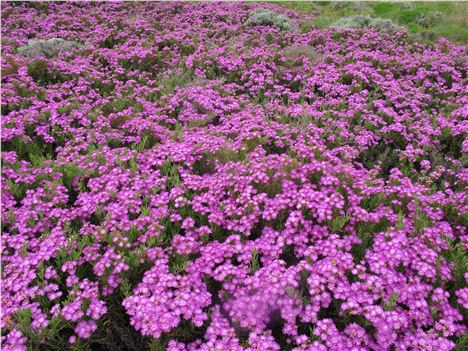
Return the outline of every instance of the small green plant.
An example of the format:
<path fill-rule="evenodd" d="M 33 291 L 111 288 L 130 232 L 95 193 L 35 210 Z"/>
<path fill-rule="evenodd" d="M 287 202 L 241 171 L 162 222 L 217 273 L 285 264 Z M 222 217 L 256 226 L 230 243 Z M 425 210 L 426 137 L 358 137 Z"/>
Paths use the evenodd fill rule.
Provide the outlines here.
<path fill-rule="evenodd" d="M 293 22 L 286 16 L 282 14 L 277 14 L 268 9 L 262 8 L 258 8 L 251 12 L 248 20 L 246 24 L 257 26 L 273 26 L 280 30 L 289 31 L 293 30 L 295 26 Z"/>
<path fill-rule="evenodd" d="M 192 72 L 188 69 L 184 70 L 172 72 L 169 75 L 161 77 L 161 84 L 160 82 L 161 90 L 161 94 L 165 95 L 172 94 L 178 89 L 188 86 L 191 84 L 202 84 L 202 82 L 198 80 L 194 77 Z"/>
<path fill-rule="evenodd" d="M 52 38 L 48 39 L 37 40 L 33 39 L 29 40 L 27 44 L 18 48 L 18 54 L 31 58 L 39 57 L 52 58 L 58 57 L 61 52 L 70 52 L 79 49 L 83 46 L 77 42 L 69 41 L 59 38 Z"/>
<path fill-rule="evenodd" d="M 383 307 L 384 310 L 387 311 L 393 311 L 398 301 L 399 295 L 398 293 L 392 293 L 392 294 L 388 300 L 389 301 L 384 302 Z"/>
<path fill-rule="evenodd" d="M 189 262 L 189 257 L 186 255 L 176 254 L 172 256 L 171 255 L 171 259 L 169 263 L 171 273 L 176 275 L 179 274 L 184 271 L 187 267 Z"/>
<path fill-rule="evenodd" d="M 465 333 L 457 342 L 456 346 L 454 350 L 456 351 L 460 351 L 467 350 L 468 348 L 468 333 Z"/>
<path fill-rule="evenodd" d="M 340 216 L 332 220 L 329 225 L 330 230 L 334 233 L 336 233 L 343 229 L 346 224 L 348 223 L 351 218 L 351 216 L 350 214 L 346 214 L 342 216 Z"/>
<path fill-rule="evenodd" d="M 260 264 L 259 257 L 257 249 L 254 248 L 252 252 L 252 256 L 250 262 L 250 269 L 252 274 L 255 274 L 260 268 Z"/>
<path fill-rule="evenodd" d="M 167 342 L 167 341 L 161 338 L 159 339 L 152 339 L 149 343 L 149 347 L 150 351 L 161 351 L 166 350 Z"/>
<path fill-rule="evenodd" d="M 47 60 L 41 59 L 36 59 L 29 63 L 27 66 L 28 75 L 33 78 L 33 80 L 41 85 L 45 86 L 49 84 L 61 83 L 69 80 L 73 78 L 73 75 L 61 73 L 59 70 L 53 69 L 51 67 Z"/>

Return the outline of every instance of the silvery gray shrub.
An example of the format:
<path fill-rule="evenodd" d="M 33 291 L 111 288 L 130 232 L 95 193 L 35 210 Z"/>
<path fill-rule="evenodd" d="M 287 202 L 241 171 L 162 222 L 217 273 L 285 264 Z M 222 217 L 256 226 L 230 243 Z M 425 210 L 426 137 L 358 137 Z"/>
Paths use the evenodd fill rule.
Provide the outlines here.
<path fill-rule="evenodd" d="M 286 16 L 282 14 L 277 14 L 268 9 L 262 8 L 258 8 L 251 12 L 249 18 L 246 23 L 249 24 L 254 25 L 273 26 L 281 30 L 289 31 L 294 29 L 294 25 L 292 21 Z"/>
<path fill-rule="evenodd" d="M 27 44 L 18 48 L 18 54 L 31 58 L 37 57 L 41 56 L 47 58 L 51 58 L 58 57 L 60 52 L 67 52 L 79 49 L 82 47 L 80 43 L 65 40 L 60 38 L 52 38 L 48 39 L 38 39 L 40 40 L 33 39 L 29 40 Z"/>
<path fill-rule="evenodd" d="M 341 1 L 331 1 L 329 4 L 332 8 L 339 9 L 347 7 L 349 4 L 347 2 Z"/>
<path fill-rule="evenodd" d="M 334 23 L 331 27 L 338 28 L 346 28 L 365 29 L 369 28 L 381 32 L 390 32 L 394 31 L 398 28 L 390 19 L 376 18 L 372 17 L 368 15 L 354 15 L 345 17 Z"/>

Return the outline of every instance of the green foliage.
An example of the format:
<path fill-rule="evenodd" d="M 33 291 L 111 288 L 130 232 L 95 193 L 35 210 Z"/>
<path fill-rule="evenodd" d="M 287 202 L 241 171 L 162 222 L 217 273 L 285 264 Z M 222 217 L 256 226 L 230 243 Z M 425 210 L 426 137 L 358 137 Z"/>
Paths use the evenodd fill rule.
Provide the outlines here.
<path fill-rule="evenodd" d="M 111 49 L 115 46 L 124 42 L 125 42 L 126 38 L 121 36 L 120 38 L 116 39 L 116 34 L 111 34 L 100 42 L 99 44 L 101 48 L 107 48 Z"/>
<path fill-rule="evenodd" d="M 63 350 L 67 349 L 67 338 L 64 336 L 62 331 L 67 328 L 71 328 L 71 323 L 66 321 L 61 318 L 51 318 L 47 327 L 39 335 L 34 328 L 31 328 L 31 310 L 27 308 L 17 311 L 13 318 L 17 321 L 19 329 L 24 335 L 28 337 L 28 350 L 37 351 L 43 350 L 45 345 L 47 345 L 47 350 Z M 80 344 L 74 346 L 80 346 Z"/>
<path fill-rule="evenodd" d="M 397 12 L 403 10 L 397 4 L 389 2 L 378 2 L 380 3 L 376 3 L 372 6 L 375 12 L 375 14 L 380 16 L 387 15 L 390 13 Z"/>
<path fill-rule="evenodd" d="M 428 7 L 423 4 L 417 4 L 413 5 L 407 4 L 407 6 L 395 3 L 385 2 L 376 3 L 372 6 L 376 15 L 392 18 L 396 20 L 402 24 L 419 23 L 419 20 L 431 11 L 429 7 Z"/>
<path fill-rule="evenodd" d="M 358 222 L 355 227 L 357 236 L 361 239 L 361 243 L 353 246 L 351 250 L 355 262 L 358 263 L 365 257 L 366 251 L 369 248 L 373 246 L 375 233 L 385 232 L 390 224 L 388 220 L 385 219 L 378 223 L 368 222 Z"/>
<path fill-rule="evenodd" d="M 260 268 L 260 262 L 258 252 L 256 248 L 254 248 L 252 252 L 252 256 L 249 265 L 251 273 L 251 274 L 255 274 Z"/>
<path fill-rule="evenodd" d="M 182 272 L 187 268 L 189 260 L 189 256 L 185 255 L 177 254 L 173 254 L 175 255 L 172 255 L 169 262 L 169 266 L 171 273 L 176 275 L 181 273 Z"/>
<path fill-rule="evenodd" d="M 433 223 L 429 216 L 425 213 L 419 209 L 417 209 L 416 212 L 416 217 L 414 221 L 414 226 L 418 231 L 422 231 L 423 229 L 424 228 L 433 226 Z"/>
<path fill-rule="evenodd" d="M 400 212 L 398 215 L 396 226 L 396 228 L 400 230 L 404 230 L 405 229 L 404 222 L 404 215 Z"/>
<path fill-rule="evenodd" d="M 10 142 L 2 143 L 2 147 L 4 151 L 8 151 L 13 150 L 15 151 L 19 160 L 24 160 L 28 161 L 32 163 L 41 161 L 47 159 L 52 159 L 53 149 L 52 145 L 47 143 L 41 142 L 37 142 L 33 140 L 25 141 L 24 138 L 18 137 L 14 137 Z"/>
<path fill-rule="evenodd" d="M 379 193 L 371 196 L 367 197 L 362 200 L 361 205 L 364 209 L 368 210 L 372 210 L 376 208 L 378 206 L 384 203 L 385 203 L 385 195 L 381 193 Z"/>
<path fill-rule="evenodd" d="M 194 172 L 201 175 L 211 173 L 215 171 L 217 161 L 224 164 L 233 161 L 241 161 L 247 158 L 247 151 L 238 151 L 228 148 L 224 148 L 212 153 L 207 152 L 202 155 L 202 158 L 194 163 Z"/>
<path fill-rule="evenodd" d="M 135 113 L 144 111 L 141 103 L 136 102 L 132 99 L 126 98 L 120 98 L 118 99 L 114 99 L 110 100 L 107 104 L 102 107 L 102 111 L 105 116 L 112 113 L 118 113 L 133 106 Z M 131 118 L 131 116 L 124 116 L 122 120 L 116 120 L 115 122 L 111 122 L 114 124 L 113 128 L 117 128 L 127 120 Z"/>
<path fill-rule="evenodd" d="M 152 351 L 165 351 L 167 347 L 168 340 L 164 340 L 160 338 L 158 339 L 152 339 L 149 344 L 149 350 Z"/>
<path fill-rule="evenodd" d="M 277 194 L 281 193 L 283 183 L 281 179 L 277 180 L 270 177 L 270 179 L 268 183 L 264 183 L 256 184 L 255 187 L 259 193 L 265 193 L 267 194 L 269 198 L 274 198 Z"/>
<path fill-rule="evenodd" d="M 166 64 L 163 58 L 164 53 L 159 53 L 157 54 L 148 54 L 144 57 L 141 58 L 137 56 L 132 57 L 127 59 L 121 58 L 119 60 L 120 65 L 127 70 L 138 70 L 144 72 L 154 72 L 162 67 L 166 67 Z"/>
<path fill-rule="evenodd" d="M 452 262 L 454 266 L 452 272 L 454 278 L 452 282 L 449 283 L 453 285 L 454 291 L 464 287 L 465 283 L 464 276 L 467 271 L 468 255 L 461 242 L 455 242 L 449 239 L 449 250 L 444 253 L 444 257 L 450 262 Z"/>
<path fill-rule="evenodd" d="M 160 170 L 162 175 L 166 177 L 166 185 L 168 189 L 169 190 L 176 186 L 180 184 L 180 176 L 178 170 L 178 164 L 171 161 L 172 160 L 167 160 L 163 165 Z"/>
<path fill-rule="evenodd" d="M 348 223 L 351 218 L 351 216 L 350 214 L 347 214 L 343 215 L 333 219 L 332 221 L 329 221 L 329 227 L 332 233 L 336 233 L 342 230 L 347 223 Z"/>
<path fill-rule="evenodd" d="M 94 335 L 92 347 L 80 345 L 75 349 L 76 351 L 87 350 L 102 350 L 125 351 L 135 351 L 148 350 L 148 338 L 144 337 L 131 326 L 127 315 L 122 303 L 123 295 L 115 293 L 107 297 L 108 312 L 100 323 L 100 326 Z M 136 285 L 142 278 L 144 271 L 143 269 L 136 271 L 128 271 L 126 277 L 129 277 L 130 284 L 132 292 Z M 146 265 L 144 269 L 149 269 Z"/>
<path fill-rule="evenodd" d="M 301 12 L 308 12 L 313 11 L 316 7 L 316 3 L 315 5 L 313 1 L 266 1 L 268 2 L 272 2 L 285 7 L 288 8 Z"/>
<path fill-rule="evenodd" d="M 123 296 L 124 297 L 126 298 L 132 295 L 133 291 L 133 288 L 128 278 L 127 277 L 123 277 L 120 283 L 119 289 Z"/>
<path fill-rule="evenodd" d="M 73 163 L 67 163 L 62 165 L 54 167 L 54 171 L 59 172 L 63 175 L 61 177 L 62 183 L 63 185 L 69 189 L 69 190 L 73 188 L 73 187 L 72 183 L 76 176 L 77 177 L 84 176 L 88 174 L 88 171 L 82 169 L 77 165 Z"/>
<path fill-rule="evenodd" d="M 454 351 L 464 351 L 468 350 L 468 333 L 465 333 L 464 335 L 459 338 L 456 344 Z"/>
<path fill-rule="evenodd" d="M 160 86 L 162 87 L 160 91 L 162 95 L 168 95 L 173 93 L 178 89 L 176 88 L 181 88 L 186 86 L 193 81 L 194 77 L 193 76 L 193 72 L 190 70 L 179 72 L 174 72 L 162 78 Z"/>
<path fill-rule="evenodd" d="M 47 12 L 49 5 L 49 3 L 45 2 L 26 2 L 25 1 L 24 6 L 36 9 L 37 10 L 43 12 Z"/>
<path fill-rule="evenodd" d="M 18 322 L 22 329 L 23 328 L 27 329 L 30 327 L 31 321 L 31 311 L 28 307 L 27 309 L 22 309 L 18 311 L 15 315 L 15 318 Z"/>
<path fill-rule="evenodd" d="M 449 245 L 449 249 L 445 251 L 439 256 L 439 260 L 444 260 L 444 259 L 454 266 L 451 271 L 453 278 L 449 281 L 445 282 L 445 288 L 450 294 L 449 300 L 453 306 L 456 306 L 462 313 L 465 320 L 468 320 L 468 310 L 464 308 L 458 303 L 456 293 L 460 289 L 466 287 L 465 275 L 468 270 L 468 255 L 463 246 L 463 243 L 456 240 L 447 239 Z M 467 345 L 468 341 L 465 337 L 458 341 L 460 345 Z M 459 345 L 457 343 L 457 350 Z"/>
<path fill-rule="evenodd" d="M 395 308 L 396 304 L 398 301 L 399 295 L 396 293 L 392 293 L 392 294 L 388 300 L 389 301 L 384 302 L 383 307 L 384 310 L 387 311 L 393 311 Z"/>
<path fill-rule="evenodd" d="M 8 188 L 13 196 L 14 196 L 15 200 L 19 201 L 25 196 L 26 192 L 29 188 L 30 187 L 26 184 L 15 184 L 11 179 L 7 179 L 6 182 Z M 12 210 L 11 213 L 15 213 Z"/>
<path fill-rule="evenodd" d="M 33 61 L 27 65 L 28 75 L 32 77 L 38 84 L 44 85 L 60 83 L 67 81 L 73 78 L 71 75 L 66 75 L 57 70 L 50 69 L 48 63 L 42 59 L 38 59 Z"/>

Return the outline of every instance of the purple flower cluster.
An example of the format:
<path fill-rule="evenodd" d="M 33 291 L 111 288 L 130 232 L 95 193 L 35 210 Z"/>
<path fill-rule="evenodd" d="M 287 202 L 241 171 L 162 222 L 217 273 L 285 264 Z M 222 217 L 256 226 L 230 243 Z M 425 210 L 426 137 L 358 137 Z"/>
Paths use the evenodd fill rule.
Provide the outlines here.
<path fill-rule="evenodd" d="M 192 275 L 174 275 L 170 273 L 166 256 L 159 259 L 157 259 L 151 269 L 145 273 L 142 281 L 134 291 L 132 296 L 123 301 L 123 305 L 128 311 L 132 311 L 132 325 L 144 335 L 151 335 L 156 338 L 160 337 L 161 333 L 170 331 L 179 324 L 181 315 L 185 320 L 191 320 L 195 326 L 201 327 L 207 318 L 207 314 L 201 310 L 211 303 L 210 295 L 200 278 Z"/>
<path fill-rule="evenodd" d="M 339 351 L 346 350 L 453 350 L 458 341 L 466 343 L 468 296 L 467 282 L 468 138 L 467 49 L 441 38 L 433 47 L 414 42 L 405 31 L 389 34 L 366 30 L 319 29 L 283 31 L 273 26 L 247 24 L 250 12 L 259 6 L 288 16 L 298 27 L 305 17 L 274 4 L 146 2 L 126 3 L 5 3 L 2 10 L 2 288 L 2 350 L 19 351 L 42 345 L 92 349 L 105 338 L 110 325 L 124 319 L 130 332 L 159 347 L 174 351 L 249 350 Z M 74 50 L 59 52 L 56 57 L 26 57 L 18 50 L 30 40 L 58 38 L 77 43 Z"/>

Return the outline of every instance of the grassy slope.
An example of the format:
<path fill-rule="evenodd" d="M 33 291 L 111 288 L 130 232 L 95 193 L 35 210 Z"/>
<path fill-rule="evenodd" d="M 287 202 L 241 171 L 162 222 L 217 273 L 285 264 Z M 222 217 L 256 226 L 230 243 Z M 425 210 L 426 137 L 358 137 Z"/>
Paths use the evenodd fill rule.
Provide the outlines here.
<path fill-rule="evenodd" d="M 434 38 L 442 36 L 450 40 L 460 43 L 468 44 L 468 2 L 340 2 L 342 3 L 326 1 L 319 2 L 303 1 L 271 1 L 283 6 L 303 12 L 319 10 L 320 14 L 308 23 L 303 24 L 305 29 L 312 26 L 317 26 L 322 28 L 326 28 L 341 18 L 355 14 L 368 14 L 372 16 L 392 19 L 396 24 L 407 27 L 411 33 L 432 33 Z M 442 18 L 437 22 L 425 27 L 418 23 L 418 20 L 422 15 L 435 12 L 442 12 Z"/>

